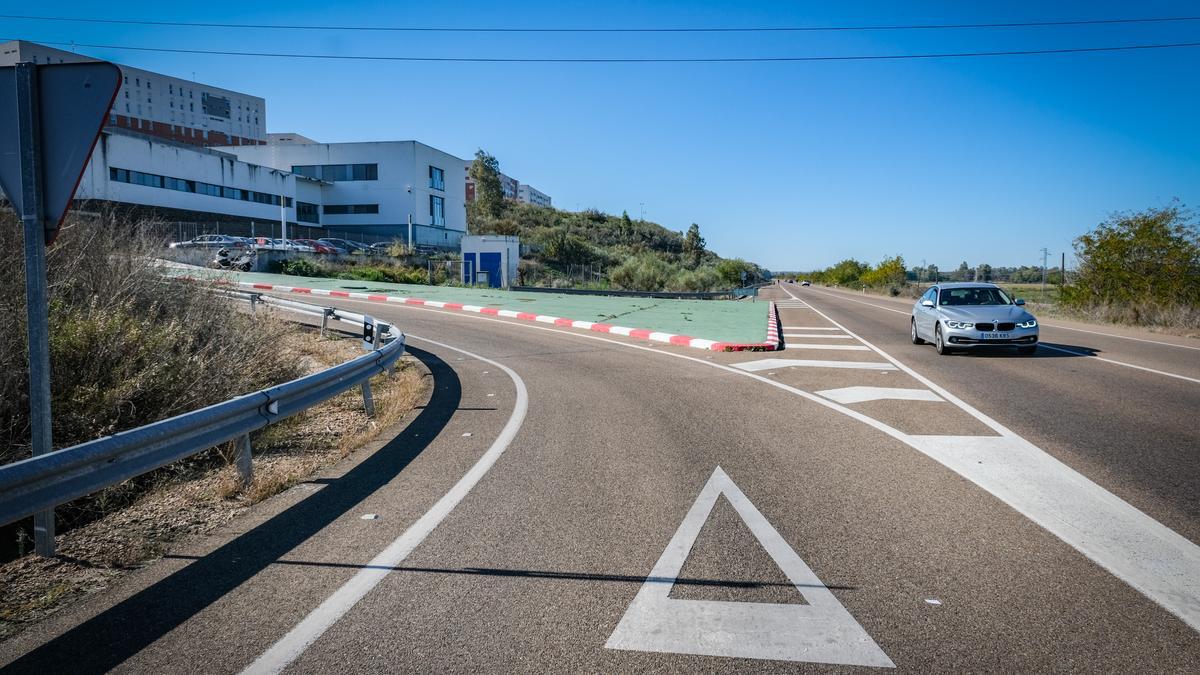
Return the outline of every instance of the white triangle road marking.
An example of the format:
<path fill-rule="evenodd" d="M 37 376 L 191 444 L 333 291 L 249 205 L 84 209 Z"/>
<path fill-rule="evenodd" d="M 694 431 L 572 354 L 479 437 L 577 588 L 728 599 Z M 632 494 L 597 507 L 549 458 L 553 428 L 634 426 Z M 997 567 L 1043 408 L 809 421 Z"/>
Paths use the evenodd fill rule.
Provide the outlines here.
<path fill-rule="evenodd" d="M 895 665 L 720 467 L 716 468 L 607 642 L 610 649 L 885 667 Z M 716 502 L 722 493 L 777 565 L 806 600 L 807 605 L 670 599 L 669 593 Z"/>
<path fill-rule="evenodd" d="M 853 386 L 844 388 L 816 391 L 817 394 L 843 404 L 847 404 L 888 399 L 894 400 L 943 401 L 943 399 L 933 392 L 927 389 L 917 389 L 859 386 Z"/>

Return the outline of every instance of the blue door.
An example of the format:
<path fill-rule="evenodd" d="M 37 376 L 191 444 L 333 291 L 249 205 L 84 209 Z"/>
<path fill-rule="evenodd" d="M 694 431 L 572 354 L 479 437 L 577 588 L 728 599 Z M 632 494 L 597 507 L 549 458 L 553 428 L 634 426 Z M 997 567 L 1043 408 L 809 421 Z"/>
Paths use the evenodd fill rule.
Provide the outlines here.
<path fill-rule="evenodd" d="M 501 274 L 501 253 L 497 252 L 481 252 L 479 255 L 479 260 L 478 271 L 487 273 L 488 285 L 493 288 L 500 288 L 502 279 Z"/>
<path fill-rule="evenodd" d="M 463 256 L 462 282 L 467 285 L 475 285 L 475 253 L 464 253 Z"/>

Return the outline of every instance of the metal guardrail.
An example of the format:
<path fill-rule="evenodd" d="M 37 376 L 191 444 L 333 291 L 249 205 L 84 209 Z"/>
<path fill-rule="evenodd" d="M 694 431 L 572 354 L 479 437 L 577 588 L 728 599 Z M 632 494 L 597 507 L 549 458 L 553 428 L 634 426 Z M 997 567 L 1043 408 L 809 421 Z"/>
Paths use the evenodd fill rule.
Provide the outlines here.
<path fill-rule="evenodd" d="M 375 413 L 368 378 L 386 371 L 390 372 L 405 350 L 405 336 L 392 326 L 379 323 L 374 350 L 352 360 L 305 377 L 161 421 L 0 467 L 0 526 L 5 525 L 151 471 L 229 441 L 241 439 L 236 463 L 242 482 L 249 483 L 252 473 L 249 433 L 286 418 L 356 386 L 361 387 L 368 416 Z M 222 295 L 249 302 L 252 309 L 265 305 L 322 318 L 322 333 L 333 320 L 363 325 L 364 316 L 336 309 L 243 292 L 219 291 Z"/>

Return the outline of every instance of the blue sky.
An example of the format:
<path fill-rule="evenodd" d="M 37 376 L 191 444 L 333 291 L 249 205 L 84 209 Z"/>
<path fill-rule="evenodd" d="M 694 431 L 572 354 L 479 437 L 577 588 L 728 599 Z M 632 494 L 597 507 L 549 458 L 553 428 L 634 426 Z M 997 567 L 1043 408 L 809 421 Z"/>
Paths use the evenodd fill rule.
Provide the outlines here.
<path fill-rule="evenodd" d="M 873 262 L 898 252 L 910 264 L 1037 264 L 1043 245 L 1057 255 L 1109 213 L 1200 199 L 1200 48 L 1100 54 L 877 62 L 719 64 L 510 64 L 346 62 L 171 54 L 80 48 L 91 55 L 266 97 L 270 131 L 295 131 L 326 142 L 414 138 L 466 158 L 481 146 L 498 157 L 505 172 L 552 195 L 557 206 L 639 214 L 680 231 L 697 222 L 713 251 L 753 260 L 773 269 L 811 269 L 851 257 Z M 825 33 L 593 34 L 366 33 L 149 27 L 0 19 L 0 37 L 153 47 L 409 56 L 605 57 L 773 56 L 981 51 L 1200 41 L 1200 23 L 1004 29 Z M 335 8 L 326 2 L 168 4 L 130 0 L 115 5 L 63 0 L 43 7 L 6 5 L 0 13 L 195 21 L 360 25 L 539 27 L 838 25 L 984 22 L 1198 15 L 1194 3 L 983 3 L 768 3 L 753 9 L 743 3 L 363 2 Z"/>

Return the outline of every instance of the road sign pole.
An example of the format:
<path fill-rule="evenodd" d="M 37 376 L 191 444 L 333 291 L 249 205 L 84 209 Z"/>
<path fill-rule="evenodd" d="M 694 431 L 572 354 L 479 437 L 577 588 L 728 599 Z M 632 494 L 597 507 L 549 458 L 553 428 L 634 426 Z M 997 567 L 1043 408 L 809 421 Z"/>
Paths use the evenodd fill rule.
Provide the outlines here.
<path fill-rule="evenodd" d="M 52 448 L 50 369 L 48 337 L 48 310 L 45 247 L 45 225 L 43 221 L 41 177 L 43 173 L 37 85 L 37 66 L 28 62 L 15 65 L 22 203 L 20 213 L 24 230 L 25 279 L 27 306 L 27 329 L 32 455 L 37 456 L 50 452 Z M 51 509 L 34 514 L 35 552 L 48 557 L 55 556 L 55 512 Z"/>

